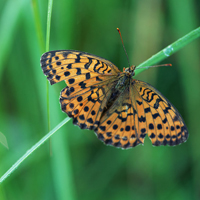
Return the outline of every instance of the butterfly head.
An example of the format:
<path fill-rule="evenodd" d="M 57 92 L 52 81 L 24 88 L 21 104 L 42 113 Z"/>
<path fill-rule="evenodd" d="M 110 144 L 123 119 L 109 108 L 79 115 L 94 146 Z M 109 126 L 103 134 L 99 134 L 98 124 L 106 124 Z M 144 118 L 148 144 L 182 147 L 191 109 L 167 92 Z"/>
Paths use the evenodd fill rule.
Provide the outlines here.
<path fill-rule="evenodd" d="M 132 66 L 125 68 L 123 68 L 123 72 L 125 72 L 129 74 L 130 74 L 131 77 L 135 75 L 134 69 L 135 71 L 136 66 L 132 65 Z"/>

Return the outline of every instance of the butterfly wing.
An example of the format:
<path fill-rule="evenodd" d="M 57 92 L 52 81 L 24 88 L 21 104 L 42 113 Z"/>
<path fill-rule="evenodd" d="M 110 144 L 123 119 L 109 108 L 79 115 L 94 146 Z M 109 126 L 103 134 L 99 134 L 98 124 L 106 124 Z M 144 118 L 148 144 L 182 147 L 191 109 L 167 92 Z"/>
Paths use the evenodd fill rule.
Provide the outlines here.
<path fill-rule="evenodd" d="M 151 140 L 153 145 L 157 146 L 162 145 L 168 145 L 172 146 L 177 145 L 186 141 L 188 137 L 188 131 L 186 126 L 181 116 L 175 107 L 157 90 L 149 84 L 135 79 L 132 83 L 134 89 L 133 90 L 138 92 L 139 99 L 136 102 L 138 107 L 138 111 L 143 110 L 142 118 L 143 116 L 143 124 L 146 120 L 146 132 Z M 144 125 L 145 128 L 145 124 Z"/>
<path fill-rule="evenodd" d="M 99 125 L 99 121 L 103 110 L 106 105 L 109 98 L 111 94 L 112 89 L 116 83 L 117 78 L 119 73 L 121 73 L 115 65 L 109 61 L 99 57 L 86 53 L 77 51 L 67 50 L 59 51 L 51 51 L 46 53 L 42 55 L 41 60 L 41 65 L 44 73 L 47 77 L 51 84 L 59 82 L 63 80 L 69 85 L 61 91 L 60 101 L 62 110 L 68 114 L 68 116 L 73 118 L 73 123 L 79 126 L 83 129 L 93 129 Z"/>
<path fill-rule="evenodd" d="M 127 87 L 119 96 L 113 103 L 111 107 L 107 110 L 103 116 L 100 121 L 100 125 L 99 126 L 95 131 L 99 139 L 103 141 L 105 144 L 112 145 L 116 147 L 126 148 L 131 147 L 133 147 L 141 143 L 139 134 L 138 133 L 135 126 L 134 125 L 137 119 L 136 120 L 135 109 L 132 100 L 130 97 L 130 87 Z"/>
<path fill-rule="evenodd" d="M 91 79 L 83 81 L 84 85 L 83 89 L 78 82 L 77 84 L 76 84 L 70 87 L 67 87 L 62 90 L 61 93 L 60 101 L 62 110 L 68 115 L 68 116 L 73 118 L 73 123 L 83 129 L 91 129 L 91 130 L 95 128 L 99 125 L 100 118 L 102 114 L 103 110 L 107 103 L 111 95 L 111 92 L 116 83 L 115 84 L 115 79 L 111 79 L 103 81 L 99 81 L 99 84 L 95 86 L 91 86 L 91 82 L 96 82 L 95 78 L 93 78 L 94 80 Z M 102 80 L 108 78 L 102 76 L 101 78 Z"/>
<path fill-rule="evenodd" d="M 178 112 L 174 107 L 163 95 L 150 85 L 144 82 L 132 79 L 129 87 L 127 87 L 123 93 L 119 96 L 113 104 L 107 111 L 101 119 L 99 127 L 95 129 L 95 131 L 99 139 L 101 139 L 104 143 L 118 147 L 125 148 L 133 147 L 139 144 L 144 143 L 144 139 L 147 133 L 151 140 L 153 145 L 157 146 L 162 145 L 176 145 L 186 141 L 188 137 L 188 132 L 182 118 Z"/>
<path fill-rule="evenodd" d="M 106 59 L 83 52 L 71 50 L 61 50 L 57 51 L 50 51 L 43 54 L 41 58 L 41 66 L 44 73 L 47 77 L 51 84 L 54 84 L 63 80 L 69 85 L 86 80 L 91 79 L 89 78 L 97 77 L 101 74 L 102 75 L 109 74 L 116 75 L 121 72 L 120 71 L 114 64 L 107 60 Z"/>

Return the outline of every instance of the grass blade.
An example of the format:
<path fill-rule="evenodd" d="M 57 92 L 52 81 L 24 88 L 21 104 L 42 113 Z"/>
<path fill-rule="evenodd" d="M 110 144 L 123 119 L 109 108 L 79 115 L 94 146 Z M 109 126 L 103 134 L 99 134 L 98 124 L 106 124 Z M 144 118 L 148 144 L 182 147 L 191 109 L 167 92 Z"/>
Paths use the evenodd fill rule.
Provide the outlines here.
<path fill-rule="evenodd" d="M 138 69 L 141 67 L 146 66 L 150 66 L 156 63 L 158 63 L 164 59 L 168 57 L 176 52 L 199 37 L 200 37 L 200 27 L 198 27 L 198 28 L 192 31 L 186 35 L 176 41 L 159 52 L 138 66 L 137 65 L 136 71 L 136 75 L 140 73 L 145 70 L 147 69 L 145 68 Z"/>
<path fill-rule="evenodd" d="M 18 160 L 15 163 L 0 179 L 0 183 L 2 183 L 16 168 L 31 154 L 38 148 L 47 140 L 59 129 L 66 123 L 71 119 L 68 117 L 67 117 L 52 130 L 48 133 L 40 140 L 33 146 Z"/>

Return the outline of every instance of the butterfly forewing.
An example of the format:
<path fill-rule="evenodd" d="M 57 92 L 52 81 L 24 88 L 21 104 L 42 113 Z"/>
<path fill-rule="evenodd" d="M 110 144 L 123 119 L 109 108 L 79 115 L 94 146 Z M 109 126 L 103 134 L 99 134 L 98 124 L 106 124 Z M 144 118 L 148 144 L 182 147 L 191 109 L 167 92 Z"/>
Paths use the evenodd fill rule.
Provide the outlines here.
<path fill-rule="evenodd" d="M 117 67 L 114 64 L 107 60 L 87 53 L 76 51 L 66 50 L 68 51 L 53 51 L 43 54 L 41 61 L 42 68 L 44 73 L 47 77 L 51 84 L 64 80 L 68 86 L 61 91 L 61 95 L 60 100 L 62 110 L 71 117 L 73 118 L 73 123 L 79 126 L 83 129 L 93 129 L 98 126 L 99 122 L 103 109 L 106 105 L 109 98 L 111 94 L 112 89 L 117 79 L 118 74 L 121 73 Z"/>
<path fill-rule="evenodd" d="M 162 145 L 176 145 L 186 141 L 188 137 L 188 131 L 182 118 L 176 109 L 163 95 L 150 85 L 142 81 L 132 79 L 131 74 L 133 74 L 135 67 L 133 66 L 126 70 L 122 73 L 115 65 L 106 59 L 83 52 L 68 50 L 62 50 L 58 51 L 52 51 L 44 53 L 41 58 L 41 66 L 44 73 L 52 85 L 63 80 L 68 84 L 61 92 L 60 101 L 62 110 L 69 116 L 73 118 L 73 123 L 84 129 L 93 129 L 100 140 L 109 145 L 124 148 L 128 148 L 133 147 L 139 144 L 144 143 L 144 139 L 147 134 L 151 140 L 153 145 L 157 146 Z"/>
<path fill-rule="evenodd" d="M 47 77 L 51 84 L 54 84 L 63 80 L 65 80 L 68 85 L 73 84 L 80 81 L 87 80 L 93 77 L 97 77 L 101 74 L 110 74 L 115 75 L 120 72 L 119 70 L 114 64 L 107 60 L 87 53 L 77 51 L 67 50 L 61 50 L 59 51 L 52 51 L 44 53 L 41 58 L 41 64 L 44 74 L 48 76 Z"/>

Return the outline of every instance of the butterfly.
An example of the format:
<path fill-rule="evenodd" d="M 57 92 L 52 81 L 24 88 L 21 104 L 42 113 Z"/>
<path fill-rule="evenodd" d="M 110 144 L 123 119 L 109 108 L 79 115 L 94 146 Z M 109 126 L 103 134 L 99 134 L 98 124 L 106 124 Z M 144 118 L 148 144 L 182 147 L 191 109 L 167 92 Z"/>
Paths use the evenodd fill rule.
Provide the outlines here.
<path fill-rule="evenodd" d="M 82 129 L 87 129 L 94 130 L 98 138 L 106 144 L 122 148 L 131 148 L 143 143 L 147 133 L 151 141 L 154 146 L 167 145 L 173 146 L 185 142 L 188 137 L 188 131 L 184 122 L 181 116 L 174 106 L 158 91 L 148 83 L 131 78 L 135 75 L 135 66 L 124 68 L 123 73 L 111 62 L 103 58 L 87 53 L 74 50 L 58 50 L 44 53 L 41 58 L 41 66 L 43 71 L 51 85 L 63 81 L 68 85 L 61 91 L 60 100 L 61 108 L 69 117 L 73 118 L 73 124 L 77 125 Z"/>

